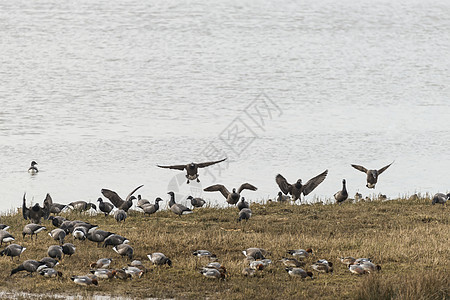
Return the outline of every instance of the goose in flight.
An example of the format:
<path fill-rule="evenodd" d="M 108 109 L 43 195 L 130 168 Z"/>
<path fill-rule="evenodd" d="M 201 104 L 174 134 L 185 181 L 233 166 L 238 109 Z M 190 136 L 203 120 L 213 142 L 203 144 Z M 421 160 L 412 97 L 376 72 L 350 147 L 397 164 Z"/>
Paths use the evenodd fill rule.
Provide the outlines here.
<path fill-rule="evenodd" d="M 26 193 L 24 193 L 23 200 L 22 211 L 23 217 L 25 220 L 29 219 L 34 223 L 39 224 L 42 217 L 46 220 L 49 218 L 50 214 L 50 209 L 52 205 L 52 199 L 51 197 L 48 193 L 43 203 L 43 207 L 40 207 L 38 203 L 37 203 L 33 206 L 29 208 L 26 207 Z"/>
<path fill-rule="evenodd" d="M 194 163 L 194 162 L 184 165 L 172 165 L 168 166 L 156 165 L 161 168 L 165 168 L 181 170 L 186 170 L 187 174 L 186 175 L 187 180 L 187 184 L 189 184 L 191 179 L 192 180 L 197 180 L 195 181 L 200 182 L 201 181 L 197 178 L 199 177 L 198 170 L 199 168 L 203 168 L 209 166 L 225 161 L 228 158 L 226 158 L 216 161 L 207 162 L 199 163 Z"/>
<path fill-rule="evenodd" d="M 243 183 L 236 192 L 236 188 L 233 188 L 231 194 L 228 190 L 224 185 L 218 184 L 210 186 L 203 190 L 209 192 L 220 191 L 222 194 L 226 199 L 227 203 L 233 205 L 237 204 L 240 198 L 240 193 L 245 189 L 256 191 L 257 189 L 256 187 L 248 183 Z"/>
<path fill-rule="evenodd" d="M 325 171 L 318 175 L 310 179 L 307 183 L 303 185 L 301 179 L 298 179 L 296 183 L 292 184 L 288 183 L 286 179 L 279 173 L 276 177 L 276 182 L 281 190 L 285 195 L 290 194 L 293 198 L 294 201 L 298 199 L 301 201 L 301 193 L 305 196 L 312 192 L 319 184 L 323 182 L 327 175 L 328 171 L 329 170 L 325 170 Z"/>
<path fill-rule="evenodd" d="M 367 182 L 366 187 L 369 188 L 374 189 L 378 179 L 378 176 L 386 170 L 393 162 L 392 163 L 378 170 L 375 169 L 371 170 L 370 170 L 360 165 L 358 165 L 352 164 L 351 166 L 356 169 L 367 174 Z"/>
<path fill-rule="evenodd" d="M 124 200 L 115 192 L 107 189 L 103 189 L 102 188 L 101 193 L 112 202 L 116 208 L 123 209 L 126 213 L 130 207 L 131 207 L 133 203 L 132 202 L 133 199 L 136 199 L 136 197 L 132 196 L 134 192 L 135 192 L 144 185 L 139 185 L 141 186 L 136 187 L 133 191 L 129 193 L 125 200 Z"/>

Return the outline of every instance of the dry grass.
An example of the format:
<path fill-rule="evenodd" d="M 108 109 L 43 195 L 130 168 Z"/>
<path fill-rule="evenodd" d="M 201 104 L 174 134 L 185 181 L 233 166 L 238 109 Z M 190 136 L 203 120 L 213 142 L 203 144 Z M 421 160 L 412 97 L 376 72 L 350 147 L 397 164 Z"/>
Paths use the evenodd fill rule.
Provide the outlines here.
<path fill-rule="evenodd" d="M 70 281 L 70 276 L 85 274 L 89 271 L 88 264 L 102 257 L 110 257 L 114 259 L 112 267 L 119 268 L 126 265 L 127 261 L 108 248 L 98 248 L 89 241 L 75 241 L 77 252 L 73 257 L 64 259 L 57 268 L 65 274 L 62 280 L 46 279 L 36 275 L 31 278 L 19 273 L 9 278 L 10 270 L 19 264 L 8 257 L 0 258 L 0 278 L 2 289 L 36 293 L 77 294 L 84 296 L 95 294 L 111 294 L 115 296 L 196 299 L 202 298 L 223 299 L 296 299 L 309 298 L 334 299 L 450 299 L 450 229 L 448 208 L 440 205 L 431 206 L 429 197 L 420 197 L 415 199 L 400 199 L 388 201 L 365 201 L 340 205 L 329 204 L 295 205 L 276 203 L 252 204 L 253 216 L 250 221 L 237 223 L 237 208 L 202 208 L 180 218 L 165 210 L 149 217 L 137 212 L 131 212 L 124 225 L 117 224 L 111 217 L 70 214 L 64 215 L 68 219 L 81 219 L 99 225 L 101 229 L 112 231 L 127 237 L 135 250 L 135 258 L 142 260 L 149 270 L 141 279 L 101 281 L 98 287 L 81 288 Z M 334 274 L 315 274 L 314 280 L 291 279 L 277 260 L 286 255 L 286 250 L 309 247 L 315 251 L 315 256 L 308 260 L 308 269 L 311 262 L 323 258 L 335 263 Z M 40 233 L 37 242 L 22 238 L 21 233 L 26 221 L 18 214 L 9 214 L 1 217 L 1 222 L 11 226 L 9 232 L 16 236 L 16 242 L 27 248 L 20 261 L 45 257 L 48 246 L 55 243 L 46 233 Z M 217 255 L 229 271 L 226 281 L 207 280 L 197 270 L 197 259 L 191 252 L 198 249 L 208 249 Z M 254 278 L 245 278 L 240 274 L 245 264 L 241 251 L 249 247 L 261 247 L 270 251 L 273 265 Z M 382 266 L 381 273 L 363 276 L 353 275 L 337 259 L 342 256 L 369 257 Z M 155 251 L 163 252 L 173 260 L 173 267 L 152 267 L 145 255 Z M 47 229 L 54 229 L 50 222 L 45 221 Z M 66 241 L 73 242 L 69 236 Z"/>

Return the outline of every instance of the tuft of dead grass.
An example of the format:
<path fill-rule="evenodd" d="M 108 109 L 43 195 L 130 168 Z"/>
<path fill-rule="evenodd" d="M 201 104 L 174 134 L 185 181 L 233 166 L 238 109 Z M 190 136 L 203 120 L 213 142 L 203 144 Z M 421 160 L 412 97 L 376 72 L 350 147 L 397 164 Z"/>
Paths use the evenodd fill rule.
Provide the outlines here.
<path fill-rule="evenodd" d="M 339 205 L 319 203 L 300 205 L 270 202 L 252 205 L 253 217 L 247 222 L 237 222 L 238 209 L 234 207 L 221 208 L 213 207 L 197 209 L 192 214 L 179 217 L 168 211 L 161 211 L 149 217 L 138 211 L 130 211 L 125 222 L 118 224 L 112 216 L 65 213 L 64 217 L 71 220 L 79 219 L 99 225 L 100 229 L 111 231 L 127 237 L 134 249 L 135 257 L 143 262 L 149 271 L 141 278 L 126 281 L 114 280 L 101 280 L 98 287 L 81 288 L 70 281 L 70 275 L 80 275 L 89 273 L 89 263 L 103 257 L 113 257 L 112 268 L 122 268 L 129 262 L 117 254 L 110 248 L 97 248 L 93 242 L 73 240 L 71 236 L 66 238 L 66 242 L 73 242 L 78 248 L 72 257 L 63 259 L 57 269 L 64 273 L 62 279 L 46 279 L 36 275 L 31 278 L 19 273 L 10 278 L 9 272 L 20 263 L 7 257 L 0 257 L 0 275 L 1 289 L 9 291 L 19 291 L 49 296 L 53 294 L 78 294 L 83 297 L 95 294 L 142 298 L 146 297 L 192 299 L 247 299 L 251 298 L 268 299 L 305 299 L 446 299 L 450 298 L 448 270 L 450 270 L 450 219 L 447 206 L 432 205 L 428 195 L 411 198 L 407 197 L 389 201 L 374 199 Z M 315 254 L 307 260 L 306 270 L 311 271 L 310 265 L 317 259 L 326 259 L 335 263 L 333 274 L 314 274 L 314 280 L 301 280 L 289 277 L 279 259 L 287 255 L 287 249 L 312 248 Z M 47 234 L 53 227 L 49 221 L 43 222 L 48 231 L 40 233 L 37 241 L 30 241 L 29 237 L 22 239 L 21 231 L 26 223 L 19 211 L 2 216 L 0 221 L 11 226 L 8 231 L 16 237 L 16 242 L 27 248 L 20 260 L 40 259 L 46 255 L 48 247 L 55 243 Z M 273 264 L 253 278 L 246 278 L 240 274 L 246 265 L 242 251 L 250 247 L 261 247 L 270 251 Z M 225 281 L 209 280 L 198 272 L 199 266 L 206 264 L 206 260 L 199 261 L 191 252 L 199 249 L 206 249 L 217 255 L 221 263 L 227 267 L 228 275 Z M 369 257 L 383 268 L 380 273 L 361 276 L 351 274 L 339 260 L 342 256 Z M 173 266 L 154 267 L 145 256 L 153 252 L 162 252 L 172 259 Z"/>

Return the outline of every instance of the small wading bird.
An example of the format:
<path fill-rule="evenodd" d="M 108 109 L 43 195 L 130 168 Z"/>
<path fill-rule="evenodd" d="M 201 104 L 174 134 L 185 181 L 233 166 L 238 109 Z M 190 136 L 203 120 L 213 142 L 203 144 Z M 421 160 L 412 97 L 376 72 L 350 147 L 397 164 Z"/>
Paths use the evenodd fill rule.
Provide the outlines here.
<path fill-rule="evenodd" d="M 23 198 L 22 213 L 25 220 L 30 219 L 32 222 L 37 224 L 40 223 L 41 218 L 48 219 L 50 215 L 50 210 L 51 206 L 53 203 L 52 199 L 48 193 L 43 203 L 44 207 L 40 207 L 38 203 L 37 203 L 33 206 L 29 208 L 26 207 L 26 194 L 25 192 Z"/>
<path fill-rule="evenodd" d="M 36 166 L 34 166 L 38 164 L 34 161 L 33 162 L 32 160 L 31 165 L 28 170 L 29 173 L 33 175 L 34 174 L 38 173 L 38 170 Z"/>
<path fill-rule="evenodd" d="M 305 196 L 312 192 L 319 184 L 323 182 L 327 175 L 328 171 L 329 170 L 325 170 L 325 171 L 318 175 L 310 179 L 307 183 L 303 185 L 301 179 L 298 179 L 296 183 L 292 184 L 288 183 L 286 179 L 279 173 L 276 177 L 276 182 L 281 190 L 285 195 L 290 194 L 293 198 L 294 201 L 298 199 L 301 201 L 301 193 Z"/>
<path fill-rule="evenodd" d="M 116 192 L 106 189 L 102 189 L 101 192 L 105 197 L 109 199 L 114 206 L 127 212 L 129 208 L 133 205 L 132 200 L 136 199 L 136 197 L 132 196 L 134 192 L 135 192 L 144 185 L 140 185 L 131 192 L 128 195 L 124 201 Z"/>
<path fill-rule="evenodd" d="M 184 165 L 174 165 L 168 166 L 156 165 L 161 168 L 165 168 L 181 170 L 186 170 L 187 174 L 186 175 L 187 180 L 187 184 L 189 184 L 191 179 L 192 180 L 197 180 L 195 181 L 200 182 L 199 178 L 198 169 L 201 168 L 207 167 L 224 161 L 228 158 L 225 158 L 220 160 L 216 161 L 197 163 L 192 162 L 192 163 Z"/>
<path fill-rule="evenodd" d="M 237 204 L 240 198 L 240 193 L 245 189 L 256 191 L 257 189 L 256 187 L 248 183 L 245 183 L 241 185 L 237 191 L 233 187 L 231 194 L 224 185 L 218 184 L 210 186 L 204 189 L 204 191 L 210 192 L 219 191 L 221 192 L 224 197 L 225 197 L 228 204 L 233 205 Z"/>
<path fill-rule="evenodd" d="M 369 188 L 374 189 L 378 179 L 378 176 L 386 170 L 393 162 L 392 163 L 378 170 L 374 169 L 375 170 L 370 170 L 360 165 L 358 165 L 352 164 L 351 166 L 356 169 L 367 174 L 367 182 L 366 187 Z"/>

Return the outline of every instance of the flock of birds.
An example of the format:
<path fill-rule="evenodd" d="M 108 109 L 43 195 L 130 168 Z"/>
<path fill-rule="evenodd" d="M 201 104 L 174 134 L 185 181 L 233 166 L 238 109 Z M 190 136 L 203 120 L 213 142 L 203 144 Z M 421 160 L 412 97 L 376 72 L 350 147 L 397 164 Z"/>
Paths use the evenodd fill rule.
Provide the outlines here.
<path fill-rule="evenodd" d="M 63 257 L 73 255 L 76 250 L 75 244 L 64 242 L 68 235 L 72 235 L 74 240 L 88 240 L 106 248 L 110 246 L 119 255 L 128 259 L 131 263 L 125 267 L 118 269 L 109 269 L 112 258 L 102 258 L 91 264 L 90 274 L 70 277 L 74 283 L 86 286 L 98 284 L 98 279 L 107 278 L 115 278 L 126 279 L 141 276 L 147 271 L 141 261 L 133 260 L 134 249 L 129 245 L 129 240 L 121 235 L 100 229 L 95 225 L 79 220 L 67 220 L 57 214 L 68 208 L 83 211 L 97 208 L 96 204 L 78 201 L 67 204 L 54 203 L 51 196 L 47 194 L 42 207 L 37 203 L 29 208 L 26 204 L 26 194 L 23 195 L 22 217 L 33 222 L 24 226 L 22 233 L 23 240 L 29 234 L 31 240 L 47 228 L 41 224 L 41 219 L 50 220 L 55 228 L 47 234 L 59 244 L 49 246 L 47 256 L 39 260 L 26 260 L 11 271 L 11 276 L 25 270 L 31 275 L 36 272 L 45 277 L 59 277 L 63 274 L 54 268 Z M 118 223 L 126 220 L 128 210 L 133 206 L 133 200 L 137 200 L 137 206 L 146 214 L 152 215 L 159 210 L 159 202 L 164 201 L 159 197 L 152 203 L 140 196 L 136 197 L 132 195 L 144 185 L 139 185 L 123 199 L 114 191 L 102 188 L 101 192 L 110 202 L 98 198 L 98 209 L 107 216 L 112 212 Z M 296 200 L 311 193 L 327 176 L 328 169 L 303 184 L 301 178 L 291 184 L 280 173 L 276 177 L 276 182 L 281 190 L 278 194 L 277 201 Z M 253 184 L 243 183 L 238 189 L 234 188 L 230 191 L 223 185 L 217 184 L 204 188 L 206 192 L 220 192 L 229 205 L 236 205 L 239 210 L 238 221 L 250 219 L 252 212 L 247 201 L 240 195 L 243 190 L 257 190 Z M 304 278 L 313 278 L 313 273 L 303 269 L 307 260 L 313 253 L 312 249 L 287 250 L 288 257 L 283 257 L 280 261 L 289 275 Z M 248 266 L 241 272 L 245 276 L 254 276 L 272 265 L 272 260 L 265 257 L 271 254 L 263 248 L 250 248 L 243 251 Z M 217 261 L 217 256 L 206 250 L 197 250 L 193 254 L 199 258 L 207 257 L 211 262 L 201 268 L 200 273 L 206 277 L 223 279 L 228 275 L 225 266 Z M 359 275 L 377 271 L 382 268 L 366 258 L 341 257 L 341 262 L 346 265 L 349 271 Z M 27 249 L 22 246 L 12 243 L 16 239 L 7 231 L 9 226 L 0 223 L 0 244 L 11 243 L 0 252 L 1 256 L 19 257 Z M 188 184 L 190 180 L 199 180 L 198 169 L 222 162 L 227 158 L 218 161 L 158 167 L 185 170 Z M 367 175 L 367 188 L 374 188 L 380 174 L 384 172 L 391 164 L 377 170 L 370 170 L 358 165 L 351 166 Z M 190 208 L 175 202 L 175 193 L 169 192 L 169 209 L 178 216 L 193 212 Z M 320 259 L 310 265 L 312 270 L 322 273 L 333 273 L 333 263 L 324 259 Z M 162 253 L 157 252 L 146 255 L 153 265 L 172 265 L 172 260 Z M 338 204 L 348 199 L 345 178 L 341 189 L 334 196 Z M 433 198 L 432 204 L 439 203 L 443 204 L 450 198 L 450 194 L 437 193 Z M 194 208 L 202 207 L 205 203 L 204 199 L 188 196 L 191 204 Z M 28 171 L 32 174 L 38 174 L 37 163 L 33 160 Z"/>

